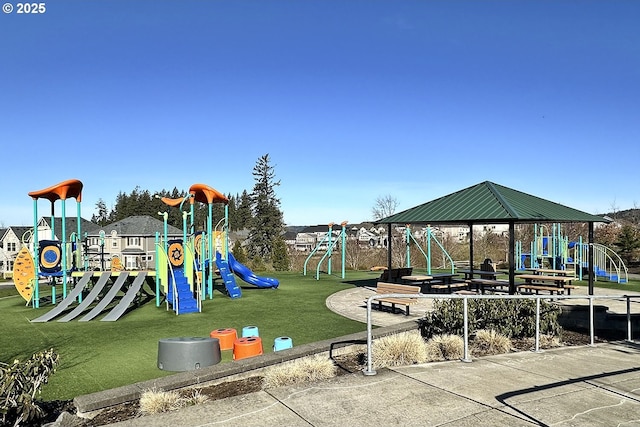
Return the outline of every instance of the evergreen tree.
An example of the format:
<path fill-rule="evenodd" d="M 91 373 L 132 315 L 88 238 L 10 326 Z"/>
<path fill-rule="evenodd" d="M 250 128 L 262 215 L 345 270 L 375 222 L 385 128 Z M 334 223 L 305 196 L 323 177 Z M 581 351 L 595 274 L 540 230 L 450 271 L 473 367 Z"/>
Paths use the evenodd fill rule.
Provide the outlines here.
<path fill-rule="evenodd" d="M 92 217 L 90 221 L 101 226 L 103 226 L 109 222 L 109 212 L 105 203 L 103 199 L 99 198 L 96 204 L 97 216 L 95 213 Z"/>
<path fill-rule="evenodd" d="M 247 191 L 244 190 L 238 200 L 237 205 L 236 212 L 237 230 L 241 230 L 249 227 L 251 218 L 252 217 L 251 210 L 251 198 Z"/>
<path fill-rule="evenodd" d="M 233 245 L 232 250 L 233 255 L 238 262 L 244 264 L 248 263 L 247 262 L 247 256 L 241 243 L 240 240 L 236 240 Z"/>
<path fill-rule="evenodd" d="M 622 227 L 618 236 L 618 239 L 615 243 L 619 251 L 620 255 L 628 265 L 634 258 L 634 255 L 639 248 L 640 250 L 640 234 L 634 226 L 625 223 Z"/>
<path fill-rule="evenodd" d="M 283 214 L 280 210 L 280 200 L 276 197 L 275 187 L 281 184 L 275 180 L 275 173 L 274 168 L 270 163 L 269 155 L 267 154 L 258 159 L 253 169 L 255 184 L 250 196 L 252 217 L 250 222 L 248 242 L 248 253 L 254 259 L 258 257 L 264 260 L 271 260 L 276 239 L 281 238 L 284 230 Z"/>
<path fill-rule="evenodd" d="M 290 268 L 290 262 L 287 250 L 286 244 L 282 236 L 276 238 L 273 245 L 272 258 L 272 262 L 273 266 L 276 271 L 288 271 Z"/>

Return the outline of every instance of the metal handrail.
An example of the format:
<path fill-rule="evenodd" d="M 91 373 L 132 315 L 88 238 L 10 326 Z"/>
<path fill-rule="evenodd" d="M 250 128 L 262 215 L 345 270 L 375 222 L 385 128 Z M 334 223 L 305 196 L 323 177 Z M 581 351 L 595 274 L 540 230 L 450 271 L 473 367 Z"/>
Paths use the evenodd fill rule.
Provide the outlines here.
<path fill-rule="evenodd" d="M 177 316 L 179 313 L 179 307 L 177 303 L 179 303 L 175 277 L 173 270 L 169 261 L 168 253 L 164 250 L 164 245 L 157 245 L 157 250 L 164 252 L 172 279 L 172 283 L 173 295 L 172 304 L 174 308 Z M 166 301 L 166 308 L 168 312 L 169 301 Z"/>
<path fill-rule="evenodd" d="M 363 371 L 364 375 L 376 375 L 376 371 L 372 369 L 373 364 L 372 337 L 372 302 L 376 300 L 387 298 L 406 298 L 459 299 L 463 299 L 464 355 L 461 361 L 466 362 L 471 362 L 468 351 L 469 347 L 468 314 L 468 299 L 536 299 L 536 323 L 535 352 L 539 352 L 540 299 L 553 299 L 557 300 L 572 299 L 589 299 L 589 317 L 590 345 L 593 346 L 595 337 L 594 314 L 593 299 L 617 299 L 626 298 L 627 313 L 627 341 L 632 342 L 632 336 L 630 302 L 631 298 L 640 298 L 640 295 L 609 295 L 601 296 L 590 295 L 586 296 L 580 295 L 474 295 L 444 294 L 446 295 L 431 294 L 407 294 L 393 293 L 391 294 L 378 294 L 370 296 L 367 300 L 367 365 L 365 370 Z"/>
<path fill-rule="evenodd" d="M 202 290 L 201 285 L 201 281 L 197 273 L 198 271 L 197 266 L 197 262 L 196 257 L 194 252 L 189 245 L 183 245 L 186 253 L 187 250 L 191 254 L 193 261 L 193 268 L 195 272 L 196 292 L 197 296 L 198 311 L 200 312 L 202 311 L 201 302 L 201 294 Z"/>

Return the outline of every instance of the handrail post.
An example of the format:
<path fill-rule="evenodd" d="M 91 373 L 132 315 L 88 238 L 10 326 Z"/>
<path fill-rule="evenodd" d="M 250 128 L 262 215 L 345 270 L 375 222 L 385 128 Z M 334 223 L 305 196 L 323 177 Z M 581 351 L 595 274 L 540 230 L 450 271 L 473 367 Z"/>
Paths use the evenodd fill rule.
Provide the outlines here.
<path fill-rule="evenodd" d="M 626 300 L 627 320 L 627 340 L 628 342 L 632 342 L 632 331 L 631 314 L 630 301 L 630 297 L 627 295 L 625 295 Z"/>
<path fill-rule="evenodd" d="M 539 346 L 540 342 L 540 334 L 539 336 L 540 328 L 540 297 L 536 298 L 536 312 L 535 333 L 535 352 L 540 352 Z"/>
<path fill-rule="evenodd" d="M 594 347 L 594 333 L 595 335 L 594 326 L 594 314 L 593 297 L 591 294 L 589 297 L 589 305 L 590 337 L 590 345 Z"/>
<path fill-rule="evenodd" d="M 374 296 L 367 298 L 367 366 L 363 373 L 368 376 L 372 376 L 378 374 L 372 367 L 372 360 L 373 356 L 372 345 L 372 321 L 371 317 L 372 311 L 372 307 L 371 307 Z"/>
<path fill-rule="evenodd" d="M 468 330 L 468 296 L 465 295 L 463 298 L 463 319 L 464 341 L 464 355 L 461 361 L 465 362 L 469 362 L 473 361 L 469 358 L 468 349 L 469 345 L 468 344 L 469 331 Z"/>

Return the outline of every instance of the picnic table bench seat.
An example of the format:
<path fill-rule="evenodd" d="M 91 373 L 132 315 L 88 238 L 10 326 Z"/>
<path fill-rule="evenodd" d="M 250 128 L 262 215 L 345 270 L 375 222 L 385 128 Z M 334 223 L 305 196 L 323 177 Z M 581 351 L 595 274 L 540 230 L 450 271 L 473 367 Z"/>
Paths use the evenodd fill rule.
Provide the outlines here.
<path fill-rule="evenodd" d="M 377 282 L 376 294 L 420 294 L 421 287 L 417 286 L 405 285 L 385 282 Z M 378 309 L 382 310 L 383 306 L 382 303 L 386 303 L 391 304 L 391 308 L 392 312 L 395 312 L 395 305 L 401 305 L 405 306 L 405 315 L 410 315 L 410 305 L 417 303 L 418 299 L 416 298 L 390 297 L 376 300 L 373 303 L 377 302 Z M 371 307 L 375 307 L 374 303 Z"/>
<path fill-rule="evenodd" d="M 468 288 L 468 284 L 465 282 L 450 282 L 452 283 L 432 284 L 430 288 L 436 292 L 446 292 L 450 293 L 456 290 L 463 290 Z"/>
<path fill-rule="evenodd" d="M 522 293 L 522 291 L 531 293 L 535 292 L 536 295 L 538 295 L 540 291 L 547 291 L 552 295 L 555 293 L 560 294 L 564 292 L 562 287 L 539 284 L 531 283 L 533 284 L 523 284 L 517 285 L 518 290 Z"/>

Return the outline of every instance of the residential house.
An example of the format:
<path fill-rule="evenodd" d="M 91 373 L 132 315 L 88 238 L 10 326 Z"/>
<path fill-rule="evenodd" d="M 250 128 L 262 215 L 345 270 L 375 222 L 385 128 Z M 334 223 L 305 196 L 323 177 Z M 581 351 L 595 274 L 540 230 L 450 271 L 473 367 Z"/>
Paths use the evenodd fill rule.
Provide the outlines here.
<path fill-rule="evenodd" d="M 164 239 L 164 222 L 148 215 L 142 216 L 132 216 L 116 222 L 94 229 L 86 235 L 86 253 L 90 268 L 111 269 L 111 262 L 113 258 L 118 258 L 125 269 L 130 270 L 155 270 L 155 250 L 156 234 Z M 167 239 L 183 239 L 183 231 L 168 224 L 167 229 Z"/>
<path fill-rule="evenodd" d="M 14 263 L 18 253 L 23 246 L 22 239 L 30 239 L 29 232 L 33 227 L 19 226 L 10 226 L 10 227 L 0 229 L 0 274 L 3 279 L 12 278 Z"/>

